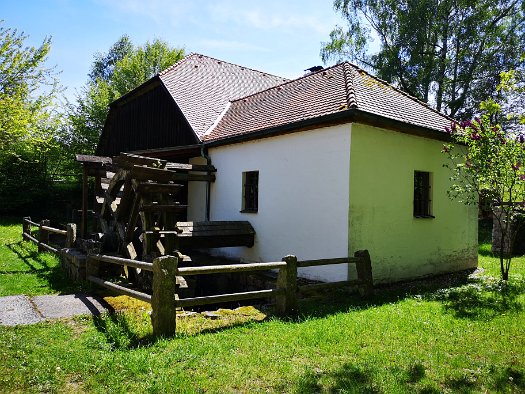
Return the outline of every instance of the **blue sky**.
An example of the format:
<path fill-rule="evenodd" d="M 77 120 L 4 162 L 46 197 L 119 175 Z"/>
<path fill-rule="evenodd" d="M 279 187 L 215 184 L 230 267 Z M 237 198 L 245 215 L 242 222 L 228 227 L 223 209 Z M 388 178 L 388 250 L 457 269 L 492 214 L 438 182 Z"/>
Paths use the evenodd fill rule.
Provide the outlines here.
<path fill-rule="evenodd" d="M 104 52 L 123 34 L 128 34 L 136 45 L 156 38 L 160 38 L 177 47 L 184 47 L 187 53 L 196 52 L 289 78 L 301 76 L 306 68 L 322 64 L 319 54 L 322 41 L 327 41 L 331 30 L 335 25 L 344 23 L 333 9 L 332 0 L 267 0 L 263 1 L 237 0 L 80 0 L 2 0 L 0 6 L 0 16 L 4 21 L 4 26 L 18 29 L 29 35 L 28 43 L 38 46 L 46 36 L 52 36 L 52 49 L 48 62 L 62 71 L 60 78 L 69 99 L 87 80 L 87 75 L 95 53 Z"/>

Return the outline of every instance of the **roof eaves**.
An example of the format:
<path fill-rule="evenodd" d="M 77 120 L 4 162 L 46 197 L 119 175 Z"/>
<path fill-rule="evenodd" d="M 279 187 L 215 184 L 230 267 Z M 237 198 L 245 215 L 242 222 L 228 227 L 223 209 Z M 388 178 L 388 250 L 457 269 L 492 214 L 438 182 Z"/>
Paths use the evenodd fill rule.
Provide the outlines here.
<path fill-rule="evenodd" d="M 140 93 L 145 93 L 155 87 L 155 82 L 159 83 L 160 85 L 164 85 L 158 75 L 156 75 L 146 81 L 132 90 L 121 96 L 109 104 L 111 106 L 122 104 L 129 100 L 132 97 Z"/>
<path fill-rule="evenodd" d="M 314 118 L 310 118 L 299 121 L 257 131 L 230 136 L 207 141 L 203 141 L 206 147 L 212 147 L 233 144 L 246 141 L 296 132 L 306 129 L 311 129 L 315 126 L 324 127 L 328 124 L 338 124 L 350 122 L 354 122 L 366 124 L 408 134 L 431 139 L 443 141 L 450 141 L 450 135 L 442 131 L 393 119 L 354 108 L 336 112 Z"/>

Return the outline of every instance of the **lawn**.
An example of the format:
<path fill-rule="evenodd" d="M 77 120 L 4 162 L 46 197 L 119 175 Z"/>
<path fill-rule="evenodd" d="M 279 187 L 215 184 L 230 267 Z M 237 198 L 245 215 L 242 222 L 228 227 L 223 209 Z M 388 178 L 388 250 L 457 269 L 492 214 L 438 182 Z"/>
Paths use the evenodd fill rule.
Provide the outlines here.
<path fill-rule="evenodd" d="M 480 249 L 480 265 L 484 270 L 476 279 L 457 275 L 378 289 L 375 297 L 366 301 L 342 292 L 333 292 L 321 298 L 301 302 L 302 313 L 297 319 L 283 320 L 259 313 L 246 307 L 241 315 L 224 314 L 223 318 L 212 320 L 199 315 L 178 318 L 178 336 L 170 339 L 152 339 L 148 313 L 138 308 L 129 312 L 93 318 L 87 317 L 13 328 L 0 328 L 0 392 L 235 392 L 358 393 L 525 392 L 525 258 L 517 258 L 511 271 L 511 280 L 506 286 L 494 279 L 498 274 L 498 261 L 491 256 L 485 244 Z M 38 293 L 63 291 L 64 286 L 47 280 L 43 274 L 57 265 L 46 260 L 40 265 L 24 266 L 24 256 L 34 250 L 19 241 L 20 227 L 3 224 L 2 233 L 1 260 L 0 281 L 15 267 L 19 271 L 29 270 L 42 281 Z M 39 261 L 45 257 L 36 255 L 30 259 Z"/>

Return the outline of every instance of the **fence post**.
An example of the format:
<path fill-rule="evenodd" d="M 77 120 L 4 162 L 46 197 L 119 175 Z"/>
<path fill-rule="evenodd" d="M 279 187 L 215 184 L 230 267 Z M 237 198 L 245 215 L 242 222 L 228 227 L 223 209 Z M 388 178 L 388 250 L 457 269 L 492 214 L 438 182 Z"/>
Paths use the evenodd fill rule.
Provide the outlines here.
<path fill-rule="evenodd" d="M 23 227 L 23 232 L 22 236 L 24 240 L 24 237 L 25 239 L 24 234 L 26 234 L 31 236 L 31 224 L 28 222 L 32 220 L 31 219 L 30 217 L 24 217 L 23 220 L 23 224 L 22 229 Z"/>
<path fill-rule="evenodd" d="M 289 315 L 297 313 L 297 257 L 293 255 L 287 255 L 281 260 L 286 262 L 286 267 L 280 268 L 277 280 L 277 289 L 282 290 L 282 294 L 277 295 L 276 300 L 276 312 L 280 315 Z"/>
<path fill-rule="evenodd" d="M 67 230 L 65 246 L 67 248 L 73 248 L 75 244 L 76 240 L 76 224 L 74 223 L 68 223 L 66 226 L 66 232 Z"/>
<path fill-rule="evenodd" d="M 171 336 L 175 334 L 176 330 L 176 275 L 179 261 L 182 260 L 182 255 L 176 251 L 175 256 L 161 256 L 153 260 L 153 290 L 151 302 L 152 308 L 151 321 L 152 319 L 153 333 L 156 336 Z"/>
<path fill-rule="evenodd" d="M 371 261 L 370 255 L 368 250 L 360 250 L 355 252 L 354 257 L 359 258 L 359 262 L 356 262 L 357 278 L 363 283 L 359 287 L 359 291 L 361 296 L 366 297 L 373 295 L 373 279 Z"/>
<path fill-rule="evenodd" d="M 41 220 L 39 224 L 39 237 L 38 252 L 43 252 L 47 250 L 45 248 L 40 245 L 43 244 L 49 245 L 49 233 L 48 231 L 43 229 L 42 226 L 50 226 L 50 220 Z"/>

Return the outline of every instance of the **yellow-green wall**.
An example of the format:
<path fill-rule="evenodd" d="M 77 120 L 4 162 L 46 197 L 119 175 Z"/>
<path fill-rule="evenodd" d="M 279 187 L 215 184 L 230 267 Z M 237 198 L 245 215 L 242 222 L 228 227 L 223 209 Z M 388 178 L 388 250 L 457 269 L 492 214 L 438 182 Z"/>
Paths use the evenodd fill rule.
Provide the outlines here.
<path fill-rule="evenodd" d="M 449 199 L 447 192 L 450 174 L 448 169 L 443 167 L 445 156 L 441 153 L 442 143 L 438 141 L 354 123 L 351 130 L 349 213 L 349 253 L 362 249 L 368 249 L 371 255 L 375 282 L 387 282 L 445 272 L 456 271 L 477 266 L 477 209 Z M 435 218 L 413 218 L 413 179 L 415 170 L 432 172 L 432 212 Z"/>

